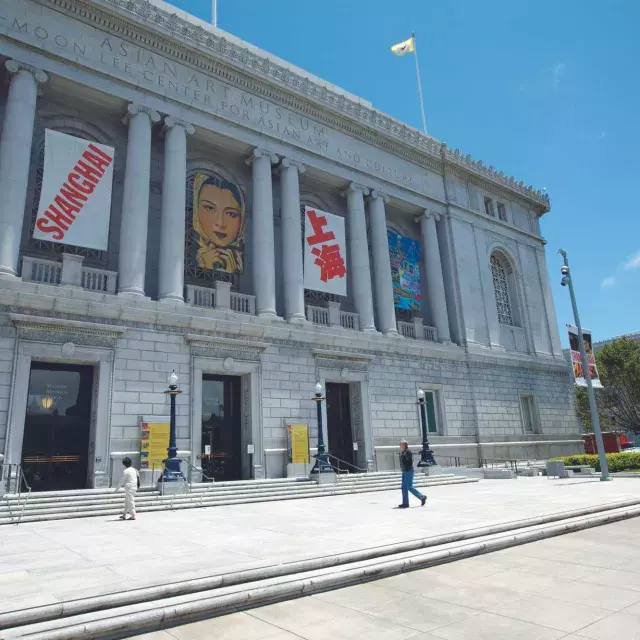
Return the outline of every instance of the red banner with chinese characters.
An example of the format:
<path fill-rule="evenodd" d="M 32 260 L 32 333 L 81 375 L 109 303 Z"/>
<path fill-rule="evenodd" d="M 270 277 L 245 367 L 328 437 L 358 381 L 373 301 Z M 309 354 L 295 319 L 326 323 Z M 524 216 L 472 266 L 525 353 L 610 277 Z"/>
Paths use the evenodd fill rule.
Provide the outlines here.
<path fill-rule="evenodd" d="M 347 267 L 346 258 L 346 247 L 344 219 L 340 216 L 309 207 L 305 207 L 304 267 L 304 288 L 311 290 L 324 292 L 342 296 L 346 296 Z"/>

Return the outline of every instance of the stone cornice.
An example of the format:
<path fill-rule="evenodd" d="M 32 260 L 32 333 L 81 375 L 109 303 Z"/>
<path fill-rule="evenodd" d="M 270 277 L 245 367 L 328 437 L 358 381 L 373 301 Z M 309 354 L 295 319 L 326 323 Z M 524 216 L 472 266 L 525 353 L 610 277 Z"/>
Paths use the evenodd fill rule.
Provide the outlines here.
<path fill-rule="evenodd" d="M 295 72 L 271 59 L 228 40 L 214 31 L 192 23 L 145 0 L 34 0 L 83 21 L 137 42 L 141 46 L 177 60 L 239 87 L 274 100 L 317 119 L 347 134 L 441 174 L 444 165 L 458 166 L 468 176 L 476 176 L 490 184 L 498 185 L 521 196 L 538 208 L 541 214 L 549 210 L 550 202 L 546 193 L 536 190 L 456 150 L 451 150 L 444 144 L 399 121 Z"/>
<path fill-rule="evenodd" d="M 9 316 L 10 320 L 15 327 L 26 327 L 39 329 L 47 331 L 68 332 L 70 331 L 83 333 L 96 336 L 103 336 L 111 338 L 120 338 L 128 329 L 128 327 L 97 323 L 25 314 L 10 313 Z"/>

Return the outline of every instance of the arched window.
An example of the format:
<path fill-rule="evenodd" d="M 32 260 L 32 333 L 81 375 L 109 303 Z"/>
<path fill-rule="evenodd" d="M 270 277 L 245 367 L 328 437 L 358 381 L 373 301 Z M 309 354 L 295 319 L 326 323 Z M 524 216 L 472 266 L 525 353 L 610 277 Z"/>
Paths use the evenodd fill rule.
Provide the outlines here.
<path fill-rule="evenodd" d="M 498 320 L 500 324 L 514 326 L 514 314 L 512 310 L 512 302 L 510 277 L 512 274 L 512 269 L 506 260 L 500 255 L 496 253 L 491 254 L 490 263 L 497 310 Z"/>

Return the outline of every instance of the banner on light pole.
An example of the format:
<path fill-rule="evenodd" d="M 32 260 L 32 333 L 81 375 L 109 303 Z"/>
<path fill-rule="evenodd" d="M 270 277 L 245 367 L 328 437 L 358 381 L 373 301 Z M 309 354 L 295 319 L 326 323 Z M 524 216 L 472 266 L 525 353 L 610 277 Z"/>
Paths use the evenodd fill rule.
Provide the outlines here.
<path fill-rule="evenodd" d="M 569 340 L 572 367 L 576 386 L 586 387 L 587 385 L 581 357 L 578 335 L 578 328 L 573 325 L 567 325 Z M 591 379 L 593 388 L 604 388 L 599 377 L 595 356 L 593 352 L 591 331 L 583 329 L 582 331 L 589 370 L 588 373 Z"/>

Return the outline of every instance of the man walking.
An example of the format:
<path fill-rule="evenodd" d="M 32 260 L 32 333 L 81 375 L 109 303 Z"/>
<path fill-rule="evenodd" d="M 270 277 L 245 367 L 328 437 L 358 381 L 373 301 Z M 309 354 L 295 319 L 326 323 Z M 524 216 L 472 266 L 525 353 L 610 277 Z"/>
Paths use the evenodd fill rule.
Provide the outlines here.
<path fill-rule="evenodd" d="M 407 441 L 403 439 L 400 444 L 401 453 L 400 454 L 400 462 L 402 474 L 402 504 L 399 505 L 399 508 L 409 508 L 409 492 L 420 500 L 423 507 L 426 503 L 427 497 L 419 492 L 413 485 L 414 477 L 413 456 L 411 451 L 409 450 Z"/>

